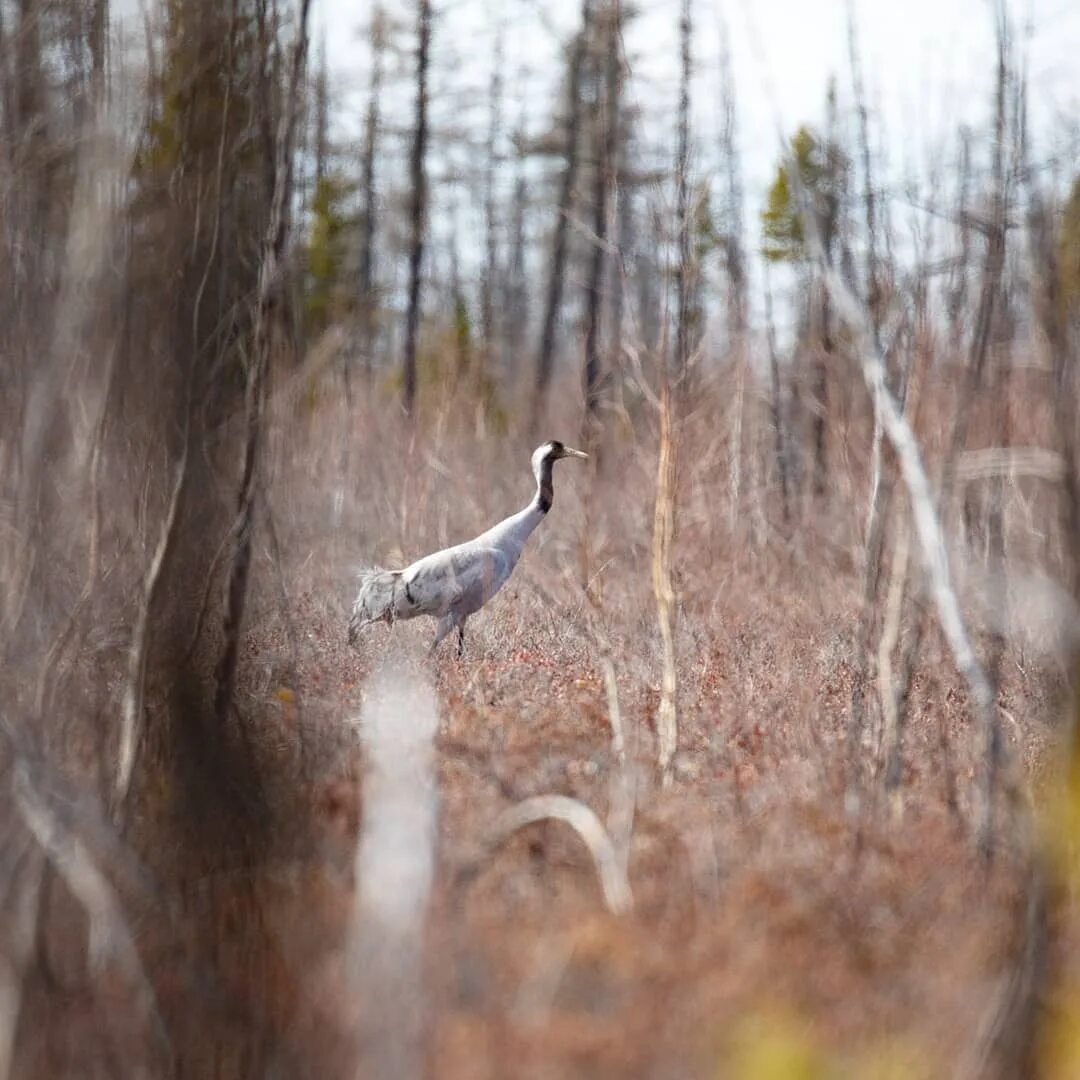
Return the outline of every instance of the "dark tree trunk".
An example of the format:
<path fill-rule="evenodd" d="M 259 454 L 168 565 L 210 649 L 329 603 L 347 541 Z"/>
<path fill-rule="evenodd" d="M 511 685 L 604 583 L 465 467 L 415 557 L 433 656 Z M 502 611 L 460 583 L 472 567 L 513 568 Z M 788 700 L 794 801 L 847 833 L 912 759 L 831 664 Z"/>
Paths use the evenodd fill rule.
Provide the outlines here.
<path fill-rule="evenodd" d="M 765 308 L 767 341 L 770 367 L 770 399 L 775 445 L 775 453 L 781 493 L 783 519 L 786 524 L 790 521 L 790 485 L 784 425 L 784 416 L 781 379 L 775 333 L 772 305 L 772 290 L 768 267 L 766 262 Z"/>
<path fill-rule="evenodd" d="M 363 351 L 364 371 L 370 374 L 374 331 L 375 296 L 374 283 L 374 244 L 376 221 L 376 164 L 379 141 L 380 114 L 385 40 L 385 17 L 380 5 L 373 13 L 371 34 L 372 62 L 361 169 L 361 185 L 363 204 L 361 220 L 359 264 L 359 283 L 360 347 Z"/>
<path fill-rule="evenodd" d="M 481 309 L 481 328 L 485 353 L 493 357 L 495 346 L 495 291 L 498 272 L 498 231 L 496 193 L 496 181 L 502 120 L 504 50 L 503 45 L 504 25 L 499 23 L 489 93 L 489 119 L 484 180 L 485 260 L 482 284 Z"/>
<path fill-rule="evenodd" d="M 104 102 L 106 86 L 109 14 L 109 0 L 94 0 L 87 30 L 87 41 L 90 63 L 90 86 L 89 97 L 92 109 L 99 110 Z"/>
<path fill-rule="evenodd" d="M 506 328 L 503 336 L 505 351 L 504 368 L 508 370 L 516 364 L 529 319 L 528 286 L 525 263 L 526 247 L 526 215 L 527 185 L 524 175 L 519 175 L 515 183 L 511 221 L 511 228 L 509 268 L 505 292 Z"/>
<path fill-rule="evenodd" d="M 721 152 L 726 169 L 728 208 L 724 244 L 725 266 L 729 284 L 729 321 L 732 334 L 740 338 L 746 334 L 748 326 L 748 307 L 746 261 L 743 245 L 743 194 L 740 157 L 736 137 L 736 116 L 735 87 L 726 24 L 722 28 L 721 48 L 723 128 L 721 138 Z"/>
<path fill-rule="evenodd" d="M 689 358 L 691 298 L 691 231 L 689 217 L 689 134 L 690 82 L 692 70 L 691 42 L 692 38 L 691 0 L 683 0 L 680 19 L 680 83 L 677 126 L 676 191 L 676 213 L 678 233 L 678 261 L 675 272 L 676 300 L 676 330 L 674 364 L 675 374 L 680 377 L 685 373 Z"/>
<path fill-rule="evenodd" d="M 317 185 L 326 177 L 328 168 L 329 148 L 329 80 L 325 44 L 325 39 L 321 44 L 317 71 L 315 75 L 315 113 L 314 122 L 315 180 Z"/>
<path fill-rule="evenodd" d="M 594 165 L 593 226 L 594 237 L 588 275 L 583 384 L 585 401 L 584 440 L 588 452 L 595 452 L 599 441 L 600 416 L 603 374 L 600 353 L 600 325 L 602 316 L 606 266 L 609 260 L 608 243 L 609 195 L 613 189 L 619 127 L 620 66 L 619 49 L 620 36 L 619 5 L 614 3 L 606 13 L 609 24 L 606 39 L 606 60 L 603 96 L 598 95 L 596 120 L 593 129 L 598 146 Z"/>
<path fill-rule="evenodd" d="M 831 299 L 829 289 L 820 281 L 819 343 L 814 372 L 814 388 L 815 410 L 812 443 L 812 492 L 816 502 L 828 501 L 828 473 L 829 387 L 834 348 Z M 836 263 L 835 252 L 840 210 L 838 188 L 841 173 L 840 154 L 836 144 L 836 95 L 835 84 L 830 82 L 827 101 L 828 123 L 824 149 L 827 178 L 821 222 L 821 239 L 827 264 L 831 267 Z"/>
<path fill-rule="evenodd" d="M 859 138 L 863 175 L 863 197 L 866 231 L 865 289 L 867 305 L 870 315 L 875 347 L 880 347 L 881 300 L 878 276 L 876 194 L 874 189 L 870 143 L 869 120 L 857 43 L 854 9 L 849 7 L 848 19 L 849 55 L 859 130 Z"/>
<path fill-rule="evenodd" d="M 412 417 L 416 408 L 417 380 L 416 356 L 421 303 L 422 271 L 426 230 L 427 197 L 426 158 L 428 135 L 428 95 L 427 82 L 430 53 L 431 29 L 431 0 L 418 0 L 417 90 L 414 133 L 410 159 L 411 188 L 410 217 L 411 236 L 409 260 L 409 279 L 403 362 L 403 404 L 407 416 Z"/>
<path fill-rule="evenodd" d="M 285 111 L 279 120 L 275 162 L 275 186 L 269 221 L 262 245 L 255 316 L 253 351 L 246 388 L 246 428 L 237 511 L 235 539 L 227 583 L 223 621 L 223 648 L 218 664 L 214 712 L 218 724 L 225 727 L 232 703 L 239 652 L 240 628 L 245 608 L 252 553 L 255 503 L 263 438 L 265 387 L 275 333 L 275 322 L 282 314 L 283 266 L 290 227 L 290 208 L 292 196 L 294 135 L 297 124 L 296 105 L 307 53 L 309 0 L 301 0 L 296 42 L 292 59 Z"/>
<path fill-rule="evenodd" d="M 581 18 L 582 24 L 570 57 L 565 142 L 565 162 L 558 203 L 551 265 L 539 352 L 537 357 L 535 391 L 532 405 L 531 430 L 535 434 L 541 420 L 552 375 L 556 327 L 561 307 L 567 257 L 567 243 L 570 217 L 578 168 L 579 136 L 581 113 L 581 77 L 592 23 L 592 0 L 582 0 Z"/>

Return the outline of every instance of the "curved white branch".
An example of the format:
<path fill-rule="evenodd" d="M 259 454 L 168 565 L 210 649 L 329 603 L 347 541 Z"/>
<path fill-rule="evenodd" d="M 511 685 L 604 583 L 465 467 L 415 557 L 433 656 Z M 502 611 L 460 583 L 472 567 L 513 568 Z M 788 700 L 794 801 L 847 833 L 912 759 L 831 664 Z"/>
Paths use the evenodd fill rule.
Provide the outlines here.
<path fill-rule="evenodd" d="M 632 908 L 633 900 L 626 871 L 618 857 L 610 835 L 593 810 L 578 800 L 562 795 L 542 795 L 526 799 L 505 811 L 496 823 L 493 833 L 494 842 L 499 843 L 521 828 L 542 820 L 551 819 L 562 821 L 574 830 L 590 852 L 597 870 L 606 905 L 613 914 L 624 914 Z"/>

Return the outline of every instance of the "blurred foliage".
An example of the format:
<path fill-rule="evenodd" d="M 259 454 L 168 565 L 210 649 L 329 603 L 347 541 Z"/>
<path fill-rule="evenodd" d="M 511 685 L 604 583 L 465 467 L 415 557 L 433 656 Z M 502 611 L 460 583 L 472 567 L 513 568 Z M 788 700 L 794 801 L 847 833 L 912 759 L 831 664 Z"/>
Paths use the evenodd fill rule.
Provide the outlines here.
<path fill-rule="evenodd" d="M 711 188 L 707 183 L 702 183 L 693 202 L 695 208 L 691 225 L 692 233 L 692 244 L 695 257 L 700 264 L 726 245 L 726 238 L 721 228 L 717 225 L 716 216 L 712 205 Z"/>
<path fill-rule="evenodd" d="M 306 326 L 309 333 L 317 334 L 333 323 L 348 316 L 355 306 L 355 284 L 345 274 L 345 264 L 351 240 L 350 235 L 356 220 L 345 211 L 345 203 L 352 193 L 352 187 L 338 174 L 327 174 L 318 179 L 311 205 L 311 232 L 306 251 L 307 283 L 304 305 Z"/>
<path fill-rule="evenodd" d="M 737 1028 L 729 1044 L 726 1061 L 717 1075 L 725 1080 L 928 1080 L 932 1073 L 916 1048 L 907 1042 L 895 1040 L 874 1044 L 853 1055 L 828 1053 L 808 1022 L 791 1012 L 773 1009 L 763 1009 L 745 1020 Z"/>
<path fill-rule="evenodd" d="M 1046 860 L 1050 883 L 1051 921 L 1056 911 L 1068 913 L 1075 908 L 1075 899 L 1080 893 L 1080 740 L 1080 655 L 1073 660 L 1073 688 L 1069 702 L 1066 729 L 1069 740 L 1060 775 L 1054 779 L 1040 805 L 1037 821 L 1041 850 Z M 1065 964 L 1059 978 L 1048 987 L 1053 1007 L 1044 1011 L 1038 1036 L 1039 1070 L 1044 1080 L 1073 1080 L 1080 1075 L 1080 984 Z M 1065 928 L 1076 921 L 1073 917 L 1061 920 Z M 1079 183 L 1073 190 L 1074 200 L 1080 190 Z"/>
<path fill-rule="evenodd" d="M 208 171 L 217 164 L 223 135 L 228 135 L 229 153 L 223 163 L 230 173 L 254 166 L 258 159 L 257 140 L 244 136 L 257 81 L 253 76 L 261 65 L 257 23 L 253 3 L 241 0 L 231 17 L 225 4 L 211 15 L 188 0 L 166 0 L 163 38 L 164 61 L 156 84 L 150 88 L 156 99 L 147 135 L 136 161 L 137 172 L 187 175 L 195 167 Z"/>
<path fill-rule="evenodd" d="M 831 203 L 835 208 L 846 182 L 846 159 L 837 146 L 819 139 L 805 126 L 801 126 L 791 140 L 789 150 L 778 164 L 774 180 L 769 189 L 761 217 L 763 238 L 762 253 L 767 260 L 774 262 L 797 262 L 806 259 L 804 223 L 789 170 L 794 163 L 802 186 L 820 214 L 828 213 Z"/>
<path fill-rule="evenodd" d="M 456 411 L 472 419 L 479 410 L 489 431 L 495 434 L 506 434 L 510 427 L 510 415 L 500 396 L 498 379 L 486 366 L 479 363 L 485 356 L 482 346 L 473 345 L 471 318 L 466 304 L 455 304 L 452 321 L 436 326 L 426 323 L 419 342 L 417 355 L 418 393 L 418 407 L 420 412 L 455 401 Z M 391 396 L 400 397 L 403 385 L 403 375 L 399 365 L 387 370 L 380 384 L 383 390 Z"/>
<path fill-rule="evenodd" d="M 469 365 L 472 351 L 472 322 L 467 303 L 460 293 L 454 299 L 454 334 L 459 362 L 459 374 L 463 374 Z"/>
<path fill-rule="evenodd" d="M 824 1056 L 817 1047 L 806 1024 L 791 1016 L 781 1013 L 763 1012 L 745 1021 L 736 1033 L 727 1067 L 721 1074 L 731 1080 L 825 1080 L 838 1074 L 829 1070 Z"/>
<path fill-rule="evenodd" d="M 252 326 L 250 298 L 256 289 L 259 247 L 269 219 L 273 177 L 272 147 L 280 89 L 266 53 L 276 30 L 265 22 L 273 17 L 257 0 L 236 0 L 235 4 L 208 5 L 198 0 L 166 0 L 161 28 L 161 62 L 149 83 L 150 118 L 134 162 L 134 215 L 138 220 L 135 260 L 145 293 L 156 286 L 156 303 L 173 313 L 179 330 L 169 342 L 183 365 L 202 366 L 225 397 L 238 391 Z"/>
<path fill-rule="evenodd" d="M 1074 181 L 1064 208 L 1058 236 L 1058 250 L 1057 254 L 1062 298 L 1069 313 L 1080 309 L 1080 175 Z"/>
<path fill-rule="evenodd" d="M 1055 995 L 1052 1012 L 1049 1012 L 1041 1033 L 1039 1072 L 1043 1080 L 1073 1080 L 1080 1075 L 1080 991 L 1074 986 L 1065 992 Z"/>

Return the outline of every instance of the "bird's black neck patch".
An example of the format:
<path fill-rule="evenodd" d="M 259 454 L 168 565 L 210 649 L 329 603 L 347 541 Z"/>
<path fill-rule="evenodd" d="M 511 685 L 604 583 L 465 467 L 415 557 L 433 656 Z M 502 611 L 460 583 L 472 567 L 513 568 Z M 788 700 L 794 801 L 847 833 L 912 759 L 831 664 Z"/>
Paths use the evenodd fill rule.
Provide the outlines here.
<path fill-rule="evenodd" d="M 542 513 L 546 513 L 550 510 L 553 503 L 553 480 L 552 473 L 554 460 L 553 456 L 546 456 L 541 462 L 537 501 L 538 506 Z"/>

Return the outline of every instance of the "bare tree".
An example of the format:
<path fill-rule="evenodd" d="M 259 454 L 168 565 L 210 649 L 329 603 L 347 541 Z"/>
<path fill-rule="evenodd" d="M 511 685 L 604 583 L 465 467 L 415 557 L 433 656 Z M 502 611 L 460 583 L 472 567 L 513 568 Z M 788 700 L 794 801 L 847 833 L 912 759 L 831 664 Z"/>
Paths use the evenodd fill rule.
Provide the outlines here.
<path fill-rule="evenodd" d="M 220 726 L 225 727 L 232 704 L 239 650 L 240 630 L 246 602 L 252 551 L 256 493 L 264 433 L 265 387 L 275 335 L 280 332 L 280 299 L 285 256 L 290 232 L 290 206 L 292 195 L 293 149 L 297 118 L 296 107 L 308 49 L 308 18 L 311 0 L 301 0 L 289 75 L 287 106 L 280 119 L 277 140 L 274 196 L 267 231 L 263 239 L 255 317 L 253 352 L 246 384 L 246 429 L 233 552 L 227 582 L 223 629 L 224 644 L 218 665 L 214 712 Z"/>
<path fill-rule="evenodd" d="M 689 359 L 690 337 L 691 287 L 690 277 L 692 270 L 689 173 L 690 165 L 690 85 L 692 70 L 692 54 L 691 47 L 693 32 L 691 0 L 683 0 L 679 24 L 680 56 L 680 77 L 677 116 L 677 142 L 675 168 L 676 198 L 676 225 L 678 232 L 678 251 L 675 272 L 676 312 L 674 370 L 677 377 L 684 376 Z"/>
<path fill-rule="evenodd" d="M 496 190 L 499 148 L 501 135 L 504 88 L 504 47 L 505 25 L 501 19 L 498 24 L 489 85 L 488 128 L 485 152 L 485 165 L 483 185 L 483 196 L 485 227 L 485 257 L 481 288 L 481 329 L 486 353 L 490 356 L 494 355 L 495 341 L 495 292 L 498 273 L 498 230 Z"/>
<path fill-rule="evenodd" d="M 556 212 L 555 228 L 541 338 L 536 364 L 534 393 L 531 409 L 530 429 L 535 433 L 542 419 L 553 369 L 556 327 L 561 309 L 568 249 L 568 234 L 579 161 L 579 134 L 582 113 L 581 82 L 593 15 L 593 0 L 582 0 L 580 28 L 571 49 L 568 70 L 563 171 Z"/>
<path fill-rule="evenodd" d="M 729 528 L 734 531 L 739 515 L 742 483 L 744 414 L 748 368 L 749 331 L 746 260 L 743 248 L 743 197 L 740 158 L 737 143 L 737 115 L 734 78 L 726 23 L 721 19 L 721 118 L 720 151 L 726 173 L 726 220 L 722 238 L 727 282 L 727 322 L 731 356 L 735 369 L 736 390 L 729 451 Z M 779 422 L 779 412 L 775 411 L 773 420 Z"/>
<path fill-rule="evenodd" d="M 314 175 L 316 186 L 323 181 L 327 174 L 329 153 L 330 105 L 329 75 L 324 31 L 319 47 L 314 74 Z"/>
<path fill-rule="evenodd" d="M 782 514 L 785 524 L 790 521 L 790 488 L 788 456 L 786 446 L 782 382 L 781 378 L 773 312 L 773 295 L 769 265 L 765 264 L 765 309 L 767 346 L 769 357 L 770 385 L 770 403 L 774 436 L 774 450 L 780 485 Z"/>
<path fill-rule="evenodd" d="M 583 431 L 586 448 L 590 453 L 596 452 L 599 444 L 601 397 L 603 376 L 600 352 L 600 335 L 605 285 L 605 270 L 610 259 L 609 244 L 609 209 L 614 191 L 620 120 L 619 114 L 621 10 L 618 0 L 614 0 L 605 11 L 602 29 L 603 54 L 605 58 L 603 87 L 597 91 L 596 113 L 593 130 L 596 147 L 593 184 L 593 233 L 587 282 L 585 346 L 583 377 L 585 408 Z"/>
<path fill-rule="evenodd" d="M 504 353 L 504 369 L 509 370 L 517 358 L 529 319 L 529 295 L 525 260 L 527 252 L 526 220 L 528 187 L 526 179 L 520 170 L 515 180 L 510 215 L 510 247 L 507 272 L 503 294 L 506 317 L 503 337 Z"/>
<path fill-rule="evenodd" d="M 374 282 L 374 244 L 376 225 L 376 167 L 379 145 L 380 115 L 384 59 L 387 42 L 387 17 L 381 5 L 377 4 L 373 10 L 369 33 L 372 65 L 370 79 L 361 164 L 361 176 L 360 180 L 362 201 L 358 285 L 359 292 L 360 344 L 365 372 L 370 373 L 374 330 L 375 295 Z"/>
<path fill-rule="evenodd" d="M 417 379 L 416 358 L 421 304 L 423 259 L 426 233 L 427 202 L 428 198 L 426 168 L 428 137 L 428 73 L 430 58 L 432 13 L 430 0 L 417 0 L 416 98 L 413 139 L 410 155 L 410 176 L 411 188 L 409 214 L 411 235 L 409 251 L 409 274 L 404 351 L 402 364 L 403 384 L 403 403 L 406 415 L 413 416 L 416 407 Z"/>

